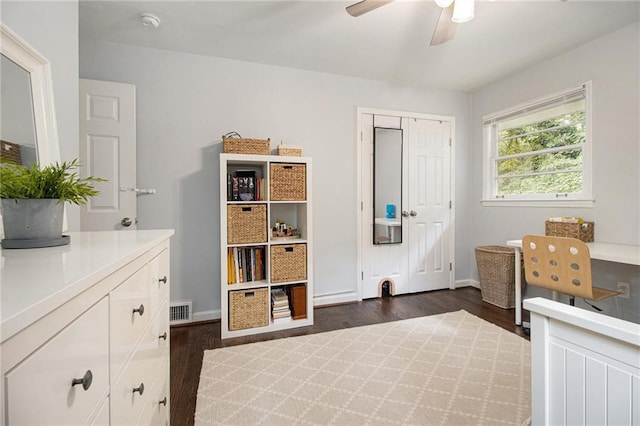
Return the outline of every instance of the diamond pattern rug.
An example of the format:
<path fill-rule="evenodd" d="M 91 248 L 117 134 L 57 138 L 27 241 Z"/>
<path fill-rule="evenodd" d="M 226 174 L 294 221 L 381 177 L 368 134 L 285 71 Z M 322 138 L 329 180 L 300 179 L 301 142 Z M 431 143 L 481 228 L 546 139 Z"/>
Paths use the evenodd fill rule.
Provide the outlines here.
<path fill-rule="evenodd" d="M 217 349 L 205 351 L 197 398 L 195 424 L 282 425 L 327 424 L 346 425 L 521 425 L 530 416 L 530 345 L 527 340 L 461 310 L 456 312 Z"/>

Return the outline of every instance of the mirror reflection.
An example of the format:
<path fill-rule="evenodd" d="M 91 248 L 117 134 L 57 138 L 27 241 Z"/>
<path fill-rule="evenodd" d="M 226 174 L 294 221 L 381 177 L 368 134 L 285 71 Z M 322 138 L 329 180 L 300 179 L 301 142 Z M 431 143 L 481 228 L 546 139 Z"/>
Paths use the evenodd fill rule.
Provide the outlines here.
<path fill-rule="evenodd" d="M 387 244 L 402 243 L 402 219 L 401 215 L 402 199 L 402 129 L 374 127 L 374 143 L 373 192 L 374 215 L 373 220 L 374 225 L 373 244 Z"/>
<path fill-rule="evenodd" d="M 0 70 L 2 77 L 0 81 L 0 127 L 0 156 L 3 160 L 29 166 L 37 162 L 36 137 L 35 120 L 33 107 L 31 81 L 29 72 L 18 65 L 5 56 L 0 54 Z"/>

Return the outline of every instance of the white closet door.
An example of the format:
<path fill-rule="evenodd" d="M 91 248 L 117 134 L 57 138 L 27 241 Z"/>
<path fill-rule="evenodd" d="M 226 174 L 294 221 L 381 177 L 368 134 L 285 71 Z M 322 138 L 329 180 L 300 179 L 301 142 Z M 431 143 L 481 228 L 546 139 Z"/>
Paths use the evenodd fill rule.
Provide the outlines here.
<path fill-rule="evenodd" d="M 451 187 L 450 175 L 451 153 L 450 141 L 451 133 L 451 124 L 447 122 L 419 119 L 409 119 L 409 157 L 408 162 L 409 180 L 407 184 L 409 191 L 408 203 L 410 215 L 408 221 L 409 243 L 409 292 L 413 292 L 449 288 L 451 277 L 450 263 Z"/>
<path fill-rule="evenodd" d="M 86 168 L 87 174 L 106 179 L 106 182 L 97 183 L 96 187 L 101 193 L 92 199 L 81 211 L 81 229 L 86 231 L 136 229 L 137 200 L 134 190 L 136 186 L 136 134 L 135 85 L 84 79 L 80 79 L 80 152 L 81 162 Z"/>

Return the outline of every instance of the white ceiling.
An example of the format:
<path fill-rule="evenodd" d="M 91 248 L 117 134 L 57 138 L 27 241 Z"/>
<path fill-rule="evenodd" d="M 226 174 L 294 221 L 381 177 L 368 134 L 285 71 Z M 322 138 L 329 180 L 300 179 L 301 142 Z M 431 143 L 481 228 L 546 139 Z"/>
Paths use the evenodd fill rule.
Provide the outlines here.
<path fill-rule="evenodd" d="M 640 20 L 640 1 L 599 1 L 571 0 L 566 2 L 547 0 L 476 1 L 475 20 L 459 25 L 454 41 L 430 48 L 429 42 L 441 9 L 432 0 L 412 1 L 399 0 L 357 18 L 349 16 L 344 10 L 350 1 L 267 1 L 97 1 L 80 1 L 80 39 L 89 38 L 261 63 L 434 88 L 472 92 L 505 76 L 571 49 Z M 142 12 L 152 12 L 160 17 L 162 24 L 155 30 L 141 25 L 138 15 Z"/>

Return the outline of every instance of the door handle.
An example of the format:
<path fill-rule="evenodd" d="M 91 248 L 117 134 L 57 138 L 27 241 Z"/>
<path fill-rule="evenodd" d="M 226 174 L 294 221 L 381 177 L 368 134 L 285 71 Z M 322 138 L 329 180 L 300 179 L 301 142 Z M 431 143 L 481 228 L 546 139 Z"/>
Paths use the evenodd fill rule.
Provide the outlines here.
<path fill-rule="evenodd" d="M 410 213 L 409 215 L 409 212 L 403 210 L 401 213 L 402 217 L 409 217 Z"/>
<path fill-rule="evenodd" d="M 417 216 L 417 212 L 413 210 L 412 209 L 409 213 L 410 216 L 413 217 Z"/>
<path fill-rule="evenodd" d="M 121 225 L 125 227 L 127 227 L 131 226 L 133 222 L 130 218 L 126 217 L 121 220 Z"/>

